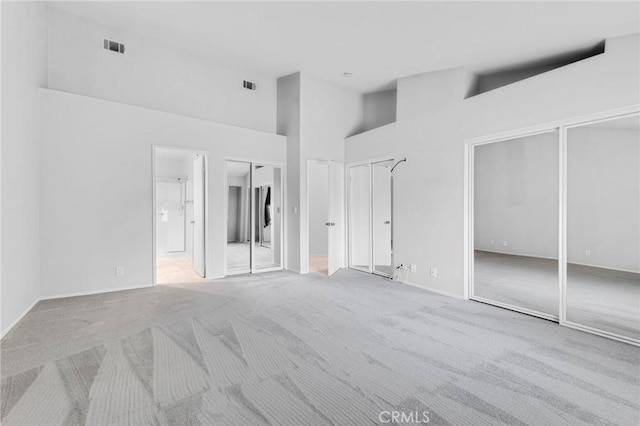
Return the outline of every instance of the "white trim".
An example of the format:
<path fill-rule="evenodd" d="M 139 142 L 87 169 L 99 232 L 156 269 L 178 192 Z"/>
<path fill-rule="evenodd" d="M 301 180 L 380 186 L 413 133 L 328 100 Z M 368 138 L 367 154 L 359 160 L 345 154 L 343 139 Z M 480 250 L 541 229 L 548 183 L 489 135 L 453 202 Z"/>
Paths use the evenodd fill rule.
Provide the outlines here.
<path fill-rule="evenodd" d="M 514 256 L 523 257 L 527 257 L 536 259 L 549 260 L 553 260 L 558 261 L 558 257 L 552 257 L 537 255 L 533 255 L 516 253 L 508 252 L 504 252 L 496 250 L 490 250 L 479 248 L 480 249 L 475 249 L 472 251 L 478 251 L 497 254 Z"/>
<path fill-rule="evenodd" d="M 25 311 L 23 311 L 21 315 L 10 324 L 7 328 L 0 336 L 0 340 L 5 338 L 22 319 L 43 299 L 38 299 L 30 305 L 28 307 Z"/>
<path fill-rule="evenodd" d="M 510 304 L 479 296 L 474 295 L 469 299 L 471 300 L 491 305 L 510 310 L 516 312 L 521 313 L 555 322 L 559 322 L 558 316 L 531 309 L 526 308 Z"/>
<path fill-rule="evenodd" d="M 154 287 L 154 284 L 149 284 L 145 285 L 120 288 L 111 288 L 105 289 L 86 292 L 69 293 L 67 294 L 52 296 L 46 296 L 39 299 L 39 301 L 51 300 L 75 297 L 87 296 L 100 294 L 111 293 L 121 291 L 126 291 L 147 288 Z M 163 285 L 162 283 L 157 285 Z"/>
<path fill-rule="evenodd" d="M 471 276 L 473 269 L 470 262 L 473 257 L 474 244 L 471 244 L 469 240 L 470 236 L 470 230 L 474 228 L 471 223 L 472 216 L 470 213 L 470 202 L 471 198 L 470 177 L 472 170 L 471 158 L 473 158 L 473 146 L 465 144 L 464 149 L 464 184 L 463 191 L 464 195 L 463 204 L 463 242 L 464 246 L 463 253 L 463 278 L 464 282 L 463 293 L 465 301 L 469 299 L 470 287 L 473 280 Z"/>
<path fill-rule="evenodd" d="M 568 266 L 569 265 L 573 265 L 589 267 L 599 269 L 603 269 L 613 271 L 636 274 L 640 274 L 640 271 L 636 270 L 630 270 L 611 267 L 606 266 L 602 266 L 594 264 L 581 263 L 577 262 L 567 261 Z"/>
<path fill-rule="evenodd" d="M 460 300 L 464 300 L 464 297 L 459 295 L 438 289 L 428 286 L 421 285 L 412 283 L 407 281 L 397 279 L 399 280 L 391 280 L 392 282 L 396 282 L 405 285 L 420 289 L 438 294 Z"/>
<path fill-rule="evenodd" d="M 501 132 L 482 136 L 468 139 L 464 143 L 468 145 L 476 145 L 529 136 L 546 132 L 546 131 L 563 127 L 572 127 L 591 122 L 598 121 L 605 121 L 609 118 L 619 117 L 635 113 L 640 112 L 640 104 L 635 104 L 625 107 L 619 108 L 597 113 L 593 113 L 575 117 L 553 121 L 541 124 L 518 129 Z"/>
<path fill-rule="evenodd" d="M 562 325 L 567 327 L 597 335 L 603 337 L 609 338 L 614 340 L 640 347 L 640 340 L 638 340 L 615 333 L 609 332 L 584 325 L 565 320 Z"/>
<path fill-rule="evenodd" d="M 559 307 L 558 313 L 560 325 L 564 325 L 566 321 L 566 293 L 567 271 L 567 213 L 566 195 L 567 185 L 567 171 L 566 140 L 567 132 L 565 127 L 561 127 L 559 134 L 559 176 L 560 180 L 559 185 L 558 237 L 559 251 L 558 249 L 559 261 L 559 295 L 558 299 Z"/>
<path fill-rule="evenodd" d="M 344 166 L 347 168 L 354 167 L 363 165 L 384 162 L 388 161 L 392 161 L 395 159 L 394 155 L 390 154 L 388 155 L 379 157 L 371 159 L 361 160 L 355 162 L 349 163 Z"/>

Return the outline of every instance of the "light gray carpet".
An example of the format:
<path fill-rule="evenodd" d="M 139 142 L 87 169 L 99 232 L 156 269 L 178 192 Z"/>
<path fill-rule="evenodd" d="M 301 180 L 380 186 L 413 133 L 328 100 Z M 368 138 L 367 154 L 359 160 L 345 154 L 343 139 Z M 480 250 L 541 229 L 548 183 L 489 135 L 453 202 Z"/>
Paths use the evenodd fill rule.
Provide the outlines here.
<path fill-rule="evenodd" d="M 573 322 L 640 340 L 640 274 L 579 265 L 569 264 L 567 274 L 567 319 Z M 558 261 L 531 257 L 501 254 L 475 250 L 475 294 L 485 298 L 558 316 L 559 301 Z"/>
<path fill-rule="evenodd" d="M 227 272 L 238 272 L 250 270 L 250 243 L 237 243 L 229 242 L 227 245 Z M 258 269 L 265 269 L 279 267 L 279 265 L 274 262 L 275 251 L 269 247 L 262 246 L 259 244 L 254 244 L 255 267 Z"/>
<path fill-rule="evenodd" d="M 640 420 L 639 382 L 640 364 L 638 348 L 560 326 L 554 323 L 479 303 L 448 298 L 363 273 L 342 270 L 330 278 L 315 274 L 303 276 L 285 272 L 233 277 L 206 283 L 160 286 L 138 290 L 41 302 L 2 342 L 1 418 L 3 424 L 191 424 L 354 425 L 379 423 L 382 411 L 428 412 L 429 424 L 475 425 L 506 424 L 556 425 L 599 424 L 637 425 Z"/>

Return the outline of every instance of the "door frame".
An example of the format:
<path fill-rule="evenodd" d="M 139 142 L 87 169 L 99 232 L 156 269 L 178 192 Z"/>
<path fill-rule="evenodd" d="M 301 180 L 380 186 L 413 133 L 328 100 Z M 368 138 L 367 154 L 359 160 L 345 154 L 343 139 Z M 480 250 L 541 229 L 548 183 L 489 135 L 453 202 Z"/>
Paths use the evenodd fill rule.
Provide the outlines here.
<path fill-rule="evenodd" d="M 224 254 L 223 258 L 224 262 L 223 272 L 225 277 L 234 275 L 251 274 L 284 270 L 287 266 L 286 261 L 286 210 L 285 206 L 286 196 L 285 182 L 286 184 L 286 168 L 284 163 L 259 161 L 243 157 L 225 156 L 223 159 L 224 166 L 223 187 L 223 200 L 222 205 L 224 217 L 224 229 L 223 233 L 224 249 Z M 254 179 L 253 174 L 255 165 L 262 166 L 270 166 L 281 170 L 280 181 L 281 179 L 281 221 L 280 238 L 281 242 L 280 247 L 280 266 L 271 268 L 256 269 L 254 263 L 255 225 L 254 186 Z M 244 269 L 240 271 L 228 271 L 227 266 L 227 244 L 228 204 L 228 181 L 227 162 L 238 162 L 245 163 L 250 165 L 250 187 L 249 196 L 250 204 L 249 208 L 250 218 L 250 265 L 248 269 Z"/>
<path fill-rule="evenodd" d="M 640 113 L 640 104 L 549 122 L 533 126 L 465 140 L 464 215 L 464 299 L 470 299 L 519 312 L 552 320 L 560 325 L 594 334 L 640 347 L 640 342 L 634 339 L 611 332 L 568 321 L 566 315 L 567 265 L 567 192 L 566 188 L 567 178 L 567 129 L 636 115 Z M 544 133 L 554 130 L 558 130 L 559 172 L 558 246 L 559 250 L 558 286 L 559 298 L 558 315 L 551 318 L 546 314 L 474 296 L 474 196 L 473 192 L 474 184 L 474 150 L 476 146 Z"/>
<path fill-rule="evenodd" d="M 181 147 L 151 144 L 151 174 L 152 188 L 151 192 L 152 214 L 152 285 L 157 285 L 157 238 L 156 233 L 157 219 L 156 196 L 156 154 L 159 149 L 166 150 L 173 150 L 202 155 L 204 160 L 204 175 L 203 186 L 204 198 L 203 202 L 204 206 L 204 232 L 203 240 L 204 244 L 203 251 L 205 274 L 203 278 L 207 279 L 208 273 L 208 263 L 209 243 L 208 239 L 209 223 L 209 159 L 208 161 L 209 152 L 205 150 L 194 149 Z"/>

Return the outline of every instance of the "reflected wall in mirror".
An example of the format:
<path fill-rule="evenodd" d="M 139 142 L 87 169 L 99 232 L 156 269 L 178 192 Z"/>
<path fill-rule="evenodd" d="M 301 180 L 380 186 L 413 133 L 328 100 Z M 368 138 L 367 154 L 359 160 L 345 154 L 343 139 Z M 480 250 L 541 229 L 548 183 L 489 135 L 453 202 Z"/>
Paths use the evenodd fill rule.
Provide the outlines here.
<path fill-rule="evenodd" d="M 250 250 L 251 230 L 251 163 L 227 161 L 227 248 L 226 252 L 227 262 L 226 269 L 228 274 L 239 273 L 246 273 L 251 271 L 251 254 Z"/>
<path fill-rule="evenodd" d="M 356 166 L 348 168 L 348 193 L 349 255 L 349 267 L 356 269 L 371 272 L 371 250 L 370 231 L 371 227 L 370 214 L 370 167 L 368 163 L 364 165 Z"/>
<path fill-rule="evenodd" d="M 549 318 L 557 318 L 559 309 L 558 247 L 559 189 L 559 145 L 557 131 L 474 146 L 473 228 L 474 250 L 473 297 Z"/>
<path fill-rule="evenodd" d="M 255 165 L 253 175 L 254 208 L 255 226 L 253 251 L 254 269 L 259 270 L 276 269 L 282 266 L 282 177 L 282 168 L 265 165 Z"/>
<path fill-rule="evenodd" d="M 567 261 L 566 320 L 575 323 L 640 341 L 640 150 L 639 115 L 594 123 L 567 129 Z"/>
<path fill-rule="evenodd" d="M 387 276 L 392 276 L 392 271 L 392 194 L 391 169 L 393 166 L 393 161 L 385 161 L 372 164 L 373 182 L 373 209 L 372 213 L 373 233 L 373 269 L 376 273 Z"/>

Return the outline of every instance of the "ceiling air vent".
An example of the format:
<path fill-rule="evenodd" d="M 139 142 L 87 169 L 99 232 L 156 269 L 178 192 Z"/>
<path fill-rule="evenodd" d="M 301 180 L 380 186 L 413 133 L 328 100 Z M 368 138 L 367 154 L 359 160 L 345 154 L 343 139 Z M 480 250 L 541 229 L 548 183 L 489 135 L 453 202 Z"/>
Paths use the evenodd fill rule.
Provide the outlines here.
<path fill-rule="evenodd" d="M 243 88 L 244 88 L 251 91 L 256 91 L 257 89 L 257 84 L 254 82 L 243 80 Z"/>
<path fill-rule="evenodd" d="M 125 52 L 125 45 L 121 43 L 104 38 L 103 41 L 103 49 L 111 52 L 116 53 L 124 54 Z"/>

